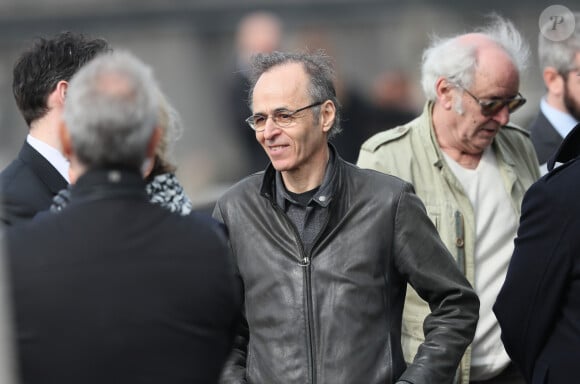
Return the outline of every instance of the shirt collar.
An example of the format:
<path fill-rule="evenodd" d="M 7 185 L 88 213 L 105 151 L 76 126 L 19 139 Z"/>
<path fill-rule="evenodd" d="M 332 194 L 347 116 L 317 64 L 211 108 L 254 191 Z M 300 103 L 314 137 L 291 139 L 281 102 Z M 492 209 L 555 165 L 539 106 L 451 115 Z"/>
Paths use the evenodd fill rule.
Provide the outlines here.
<path fill-rule="evenodd" d="M 574 117 L 567 113 L 560 111 L 548 104 L 544 97 L 541 101 L 540 106 L 542 112 L 555 129 L 563 138 L 567 136 L 574 127 L 579 123 Z"/>
<path fill-rule="evenodd" d="M 26 139 L 27 143 L 31 146 L 43 156 L 63 177 L 66 181 L 70 183 L 68 172 L 69 172 L 69 161 L 64 157 L 60 151 L 46 143 L 28 134 Z"/>
<path fill-rule="evenodd" d="M 327 164 L 322 184 L 311 200 L 311 204 L 313 201 L 322 207 L 327 207 L 332 199 L 334 188 L 332 181 L 332 175 L 334 174 L 336 158 L 332 145 L 329 145 L 329 160 Z M 287 192 L 280 172 L 276 170 L 275 181 L 275 187 L 276 201 L 277 205 L 284 209 L 286 208 L 286 202 L 296 203 L 294 201 Z"/>

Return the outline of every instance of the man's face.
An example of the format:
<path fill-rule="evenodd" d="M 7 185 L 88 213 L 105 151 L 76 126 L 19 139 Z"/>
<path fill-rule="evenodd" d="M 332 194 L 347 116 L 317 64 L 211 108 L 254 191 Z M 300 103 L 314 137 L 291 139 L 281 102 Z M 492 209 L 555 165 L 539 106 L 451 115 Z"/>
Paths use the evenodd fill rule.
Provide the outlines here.
<path fill-rule="evenodd" d="M 476 155 L 481 153 L 490 145 L 502 126 L 506 125 L 509 120 L 509 112 L 506 105 L 494 114 L 487 116 L 482 113 L 481 107 L 474 97 L 483 100 L 506 99 L 513 98 L 518 95 L 519 83 L 519 76 L 517 70 L 509 58 L 502 52 L 498 50 L 481 53 L 472 85 L 467 89 L 473 96 L 459 88 L 455 88 L 455 101 L 459 107 L 452 112 L 456 114 L 454 122 L 450 128 L 454 137 L 453 146 L 463 152 Z"/>
<path fill-rule="evenodd" d="M 273 121 L 272 114 L 279 112 L 286 112 L 291 113 L 318 101 L 312 100 L 308 94 L 309 79 L 301 63 L 290 63 L 274 67 L 261 75 L 256 84 L 253 93 L 252 106 L 254 115 L 258 114 L 267 117 L 263 132 L 256 132 L 256 138 L 266 152 L 276 170 L 289 173 L 306 172 L 321 165 L 321 156 L 325 153 L 327 144 L 326 135 L 321 119 L 317 118 L 311 107 L 292 115 L 292 121 L 289 126 L 282 128 Z"/>
<path fill-rule="evenodd" d="M 574 69 L 568 72 L 564 79 L 564 92 L 563 96 L 564 100 L 564 104 L 569 113 L 577 120 L 580 121 L 580 52 L 576 53 Z"/>

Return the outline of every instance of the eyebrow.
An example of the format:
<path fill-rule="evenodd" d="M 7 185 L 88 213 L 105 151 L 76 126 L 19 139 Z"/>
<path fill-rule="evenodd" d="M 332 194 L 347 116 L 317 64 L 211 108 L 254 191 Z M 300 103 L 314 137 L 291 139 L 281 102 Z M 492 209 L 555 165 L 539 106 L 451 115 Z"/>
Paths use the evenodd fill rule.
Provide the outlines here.
<path fill-rule="evenodd" d="M 283 112 L 283 111 L 292 112 L 292 110 L 286 107 L 278 107 L 272 111 L 272 113 Z M 268 114 L 265 112 L 257 112 L 253 114 L 255 116 L 259 115 L 264 116 Z"/>

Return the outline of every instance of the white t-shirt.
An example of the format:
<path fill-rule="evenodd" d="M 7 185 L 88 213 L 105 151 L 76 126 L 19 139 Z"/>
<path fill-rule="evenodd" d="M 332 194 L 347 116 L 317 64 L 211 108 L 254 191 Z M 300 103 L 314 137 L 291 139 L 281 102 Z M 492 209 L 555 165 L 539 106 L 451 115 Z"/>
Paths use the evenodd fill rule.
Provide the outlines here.
<path fill-rule="evenodd" d="M 480 317 L 472 345 L 471 380 L 485 380 L 496 376 L 509 364 L 510 360 L 501 341 L 501 330 L 492 309 L 505 278 L 514 247 L 513 241 L 516 235 L 518 224 L 518 218 L 502 179 L 492 147 L 488 147 L 484 152 L 476 169 L 465 169 L 445 154 L 445 158 L 451 169 L 462 185 L 474 208 L 476 237 L 475 248 L 475 279 L 474 288 L 480 299 Z"/>

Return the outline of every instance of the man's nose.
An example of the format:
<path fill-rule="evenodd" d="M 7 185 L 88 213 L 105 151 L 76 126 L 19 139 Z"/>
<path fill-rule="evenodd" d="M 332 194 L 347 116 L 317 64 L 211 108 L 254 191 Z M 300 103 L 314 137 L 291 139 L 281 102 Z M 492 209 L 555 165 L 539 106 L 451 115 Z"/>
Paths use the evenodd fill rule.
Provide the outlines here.
<path fill-rule="evenodd" d="M 275 135 L 279 132 L 280 128 L 274 121 L 272 117 L 272 116 L 269 115 L 266 120 L 264 124 L 264 129 L 263 133 L 265 138 L 267 139 Z"/>
<path fill-rule="evenodd" d="M 510 113 L 507 105 L 505 105 L 492 117 L 496 121 L 502 126 L 506 125 L 509 121 L 510 117 Z"/>

